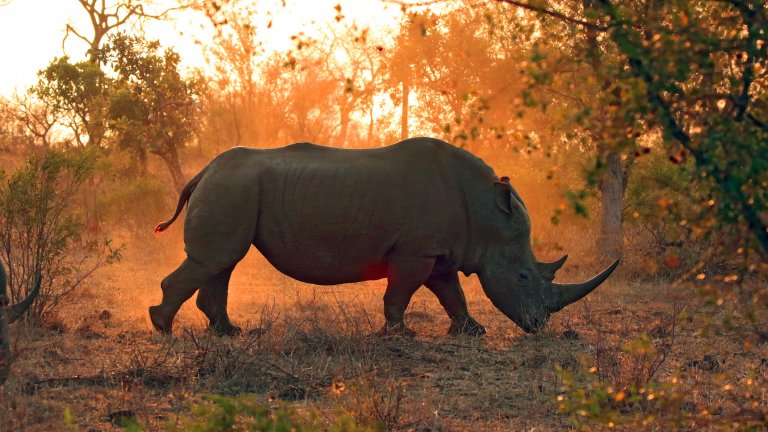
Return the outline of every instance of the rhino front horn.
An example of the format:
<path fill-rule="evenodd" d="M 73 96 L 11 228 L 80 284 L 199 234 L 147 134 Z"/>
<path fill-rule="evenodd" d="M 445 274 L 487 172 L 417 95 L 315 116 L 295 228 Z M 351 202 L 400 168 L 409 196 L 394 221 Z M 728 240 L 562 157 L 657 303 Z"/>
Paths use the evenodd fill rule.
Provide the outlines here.
<path fill-rule="evenodd" d="M 578 284 L 558 284 L 552 283 L 555 295 L 555 304 L 549 306 L 550 312 L 557 312 L 566 306 L 579 300 L 591 292 L 601 284 L 609 277 L 619 264 L 621 260 L 617 260 L 599 274 L 588 281 Z"/>
<path fill-rule="evenodd" d="M 7 290 L 5 269 L 0 262 L 0 386 L 5 382 L 10 373 L 11 354 L 8 336 L 8 324 L 13 322 L 20 318 L 33 302 L 39 293 L 41 284 L 39 274 L 36 278 L 35 286 L 33 290 L 24 300 L 17 304 L 7 307 L 9 299 Z"/>

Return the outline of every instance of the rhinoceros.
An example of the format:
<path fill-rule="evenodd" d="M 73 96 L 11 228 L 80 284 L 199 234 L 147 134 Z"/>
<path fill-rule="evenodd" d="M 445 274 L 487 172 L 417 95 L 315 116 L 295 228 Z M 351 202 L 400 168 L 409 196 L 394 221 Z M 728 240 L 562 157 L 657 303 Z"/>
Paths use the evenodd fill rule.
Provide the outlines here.
<path fill-rule="evenodd" d="M 12 323 L 22 316 L 25 311 L 30 307 L 40 290 L 40 277 L 37 278 L 33 289 L 24 300 L 14 305 L 9 306 L 10 300 L 7 289 L 5 268 L 0 262 L 0 385 L 4 384 L 10 374 L 11 358 L 10 345 L 8 335 L 8 324 Z"/>
<path fill-rule="evenodd" d="M 162 304 L 148 308 L 152 324 L 159 332 L 170 332 L 177 309 L 199 289 L 196 303 L 210 321 L 211 329 L 220 334 L 239 333 L 227 315 L 228 282 L 233 269 L 253 244 L 276 269 L 295 279 L 312 284 L 329 285 L 387 278 L 382 332 L 414 336 L 404 322 L 404 313 L 414 292 L 423 285 L 435 294 L 451 319 L 450 334 L 482 335 L 486 331 L 469 313 L 457 273 L 477 274 L 484 291 L 494 305 L 523 330 L 532 334 L 543 327 L 552 313 L 584 297 L 609 277 L 618 264 L 618 260 L 587 282 L 576 284 L 553 283 L 555 273 L 563 264 L 567 256 L 550 263 L 537 262 L 532 250 L 530 220 L 525 205 L 507 180 L 501 181 L 487 164 L 469 152 L 433 138 L 412 138 L 387 147 L 372 149 L 338 149 L 304 142 L 273 149 L 235 147 L 220 154 L 188 182 L 182 191 L 173 217 L 154 228 L 159 234 L 174 222 L 188 201 L 184 232 L 186 260 L 161 282 Z"/>

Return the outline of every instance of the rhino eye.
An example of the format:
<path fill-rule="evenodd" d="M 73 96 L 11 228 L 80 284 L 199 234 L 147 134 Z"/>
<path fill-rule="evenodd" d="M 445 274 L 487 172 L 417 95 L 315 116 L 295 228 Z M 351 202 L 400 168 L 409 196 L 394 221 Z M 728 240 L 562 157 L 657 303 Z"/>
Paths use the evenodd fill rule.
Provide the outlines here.
<path fill-rule="evenodd" d="M 520 271 L 518 274 L 518 278 L 519 282 L 524 284 L 529 282 L 530 277 L 528 272 L 526 271 Z"/>

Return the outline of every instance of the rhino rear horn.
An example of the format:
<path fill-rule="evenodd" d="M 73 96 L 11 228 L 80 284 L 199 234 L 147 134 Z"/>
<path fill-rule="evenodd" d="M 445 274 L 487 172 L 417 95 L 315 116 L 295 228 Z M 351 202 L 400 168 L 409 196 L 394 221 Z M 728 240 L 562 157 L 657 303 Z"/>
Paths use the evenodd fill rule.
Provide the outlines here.
<path fill-rule="evenodd" d="M 8 324 L 5 318 L 5 312 L 0 305 L 0 385 L 4 384 L 10 373 L 11 354 L 10 345 L 8 338 Z"/>
<path fill-rule="evenodd" d="M 588 281 L 578 284 L 559 284 L 551 283 L 554 289 L 555 295 L 555 303 L 549 306 L 550 312 L 557 312 L 566 306 L 579 300 L 584 297 L 600 285 L 609 277 L 619 264 L 621 260 L 616 260 L 613 264 Z"/>
<path fill-rule="evenodd" d="M 555 277 L 555 273 L 563 266 L 567 259 L 569 255 L 565 255 L 557 261 L 546 263 L 548 262 L 537 262 L 536 265 L 538 271 L 544 279 L 549 281 L 553 281 Z"/>
<path fill-rule="evenodd" d="M 10 372 L 10 364 L 11 358 L 10 345 L 8 339 L 8 323 L 6 317 L 6 306 L 8 303 L 9 299 L 7 291 L 6 276 L 4 266 L 0 262 L 0 385 L 2 385 L 7 379 Z"/>
<path fill-rule="evenodd" d="M 35 279 L 35 285 L 31 293 L 22 301 L 14 305 L 8 307 L 7 312 L 7 317 L 9 325 L 17 320 L 27 311 L 38 295 L 40 290 L 41 284 L 41 278 L 38 274 Z"/>
<path fill-rule="evenodd" d="M 0 385 L 4 384 L 10 374 L 11 360 L 10 344 L 8 338 L 8 324 L 18 320 L 28 309 L 39 294 L 41 283 L 41 279 L 39 274 L 36 276 L 35 285 L 32 291 L 24 300 L 17 304 L 6 307 L 9 301 L 7 289 L 5 268 L 0 262 Z"/>

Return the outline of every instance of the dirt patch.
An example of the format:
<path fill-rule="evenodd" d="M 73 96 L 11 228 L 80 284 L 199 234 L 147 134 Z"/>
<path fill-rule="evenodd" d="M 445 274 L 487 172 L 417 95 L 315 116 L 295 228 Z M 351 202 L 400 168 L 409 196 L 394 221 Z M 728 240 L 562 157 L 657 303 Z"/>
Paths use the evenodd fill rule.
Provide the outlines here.
<path fill-rule="evenodd" d="M 611 367 L 621 370 L 620 343 L 650 330 L 654 338 L 667 338 L 670 330 L 664 326 L 677 304 L 696 311 L 696 294 L 684 297 L 661 284 L 636 284 L 612 281 L 589 298 L 556 315 L 544 333 L 527 336 L 490 304 L 474 278 L 463 280 L 471 312 L 489 331 L 483 339 L 447 336 L 449 321 L 436 299 L 426 289 L 417 292 L 406 319 L 418 335 L 415 339 L 372 336 L 382 323 L 383 281 L 324 288 L 300 284 L 277 273 L 258 257 L 252 255 L 237 270 L 232 284 L 230 310 L 234 321 L 244 327 L 241 337 L 218 338 L 205 331 L 205 319 L 190 300 L 182 309 L 172 337 L 159 335 L 150 331 L 145 309 L 160 299 L 159 280 L 175 266 L 175 257 L 129 255 L 125 262 L 93 279 L 86 294 L 60 314 L 61 325 L 51 330 L 17 326 L 11 329 L 16 357 L 11 378 L 0 391 L 0 431 L 62 430 L 66 408 L 82 430 L 119 430 L 124 418 L 134 418 L 153 431 L 187 411 L 191 403 L 209 394 L 255 393 L 266 404 L 291 404 L 300 409 L 311 407 L 328 413 L 347 412 L 362 420 L 384 422 L 390 429 L 446 431 L 481 430 L 561 430 L 573 427 L 572 419 L 558 412 L 556 399 L 563 386 L 557 370 L 576 370 L 584 362 L 597 362 L 610 379 Z M 765 344 L 745 349 L 741 339 L 728 334 L 701 337 L 698 322 L 704 317 L 690 312 L 691 319 L 677 324 L 675 344 L 659 375 L 679 372 L 684 380 L 707 380 L 719 372 L 734 382 L 747 376 L 768 388 Z M 697 402 L 713 395 L 699 394 L 688 404 L 695 409 Z"/>

